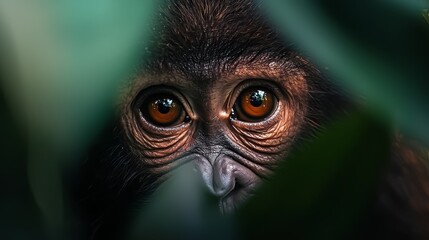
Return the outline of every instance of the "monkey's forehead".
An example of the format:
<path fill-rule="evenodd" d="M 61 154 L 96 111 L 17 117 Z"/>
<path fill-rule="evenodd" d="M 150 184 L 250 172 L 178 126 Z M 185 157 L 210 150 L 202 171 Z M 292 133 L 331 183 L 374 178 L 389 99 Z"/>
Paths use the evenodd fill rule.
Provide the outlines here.
<path fill-rule="evenodd" d="M 285 41 L 280 39 L 277 33 L 266 21 L 261 13 L 261 9 L 249 0 L 170 0 L 162 8 L 154 27 L 154 33 L 149 49 L 149 57 L 142 68 L 147 70 L 164 72 L 168 70 L 180 71 L 203 78 L 211 78 L 228 68 L 233 68 L 239 63 L 256 59 L 260 62 L 264 59 L 266 63 L 284 61 L 291 51 Z"/>

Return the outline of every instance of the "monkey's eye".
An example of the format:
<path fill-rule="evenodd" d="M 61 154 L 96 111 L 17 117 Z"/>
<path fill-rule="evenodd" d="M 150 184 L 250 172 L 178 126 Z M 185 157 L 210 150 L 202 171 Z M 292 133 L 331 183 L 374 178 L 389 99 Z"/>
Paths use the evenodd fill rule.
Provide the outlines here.
<path fill-rule="evenodd" d="M 148 97 L 143 103 L 140 108 L 141 113 L 146 120 L 151 123 L 158 126 L 169 127 L 177 125 L 181 123 L 189 120 L 189 118 L 184 110 L 182 105 L 178 99 L 172 95 L 168 94 L 160 94 Z"/>
<path fill-rule="evenodd" d="M 236 101 L 234 105 L 232 115 L 231 113 L 231 118 L 235 118 L 242 121 L 250 122 L 254 122 L 261 121 L 268 117 L 273 111 L 277 103 L 277 99 L 272 92 L 264 88 L 258 87 L 252 87 L 244 90 L 239 96 Z"/>

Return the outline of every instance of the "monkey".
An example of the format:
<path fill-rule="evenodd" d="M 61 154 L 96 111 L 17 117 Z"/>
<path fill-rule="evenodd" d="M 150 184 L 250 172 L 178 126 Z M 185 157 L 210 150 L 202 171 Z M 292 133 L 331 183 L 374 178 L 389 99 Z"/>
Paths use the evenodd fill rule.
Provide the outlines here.
<path fill-rule="evenodd" d="M 263 16 L 257 4 L 249 0 L 169 0 L 161 9 L 154 27 L 154 34 L 144 60 L 130 81 L 121 90 L 117 113 L 105 132 L 89 153 L 80 176 L 80 183 L 76 191 L 79 201 L 78 208 L 82 215 L 82 227 L 90 239 L 115 238 L 121 239 L 136 207 L 159 187 L 170 171 L 190 161 L 194 164 L 209 192 L 219 199 L 219 210 L 224 213 L 233 212 L 252 196 L 261 183 L 275 173 L 277 167 L 300 144 L 315 137 L 323 124 L 329 122 L 336 116 L 352 109 L 354 104 L 344 91 L 327 79 L 324 74 L 279 33 Z M 386 169 L 386 180 L 381 184 L 380 197 L 373 214 L 383 222 L 400 207 L 409 218 L 413 218 L 414 211 L 420 211 L 421 221 L 410 220 L 412 227 L 421 225 L 417 230 L 396 235 L 390 226 L 407 225 L 400 215 L 396 221 L 367 231 L 392 231 L 391 236 L 399 239 L 405 236 L 409 239 L 424 236 L 424 226 L 428 226 L 426 202 L 428 185 L 426 167 L 419 155 L 400 144 L 396 143 L 392 161 Z M 417 196 L 410 200 L 403 194 L 409 191 Z M 416 183 L 410 188 L 400 186 L 409 181 Z"/>

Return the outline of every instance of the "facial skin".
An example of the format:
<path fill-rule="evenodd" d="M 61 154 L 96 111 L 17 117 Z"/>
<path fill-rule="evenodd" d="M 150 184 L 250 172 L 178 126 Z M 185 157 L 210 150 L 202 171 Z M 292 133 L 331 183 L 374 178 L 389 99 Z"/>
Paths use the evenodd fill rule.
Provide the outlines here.
<path fill-rule="evenodd" d="M 284 44 L 264 22 L 252 5 L 246 1 L 240 6 L 234 5 L 233 1 L 197 1 L 190 6 L 188 1 L 175 1 L 165 13 L 160 32 L 151 57 L 145 64 L 144 70 L 135 76 L 132 82 L 124 92 L 126 96 L 121 108 L 122 124 L 131 150 L 150 173 L 163 176 L 174 168 L 190 161 L 194 162 L 210 192 L 219 198 L 222 211 L 229 212 L 250 195 L 261 180 L 271 175 L 278 163 L 286 157 L 291 146 L 302 131 L 308 112 L 310 74 L 301 66 L 308 65 L 307 61 L 294 52 L 286 48 Z M 195 7 L 202 3 L 209 11 L 202 13 Z M 236 18 L 243 23 L 230 25 L 230 19 Z M 160 100 L 173 102 L 175 108 Z M 252 103 L 248 100 L 252 97 L 260 97 Z M 219 28 L 225 21 L 229 25 L 224 28 Z M 243 12 L 238 12 L 233 7 L 239 8 Z M 173 122 L 168 122 L 170 116 Z"/>
<path fill-rule="evenodd" d="M 138 87 L 133 85 L 132 89 L 136 89 L 133 101 L 124 103 L 126 107 L 122 122 L 132 150 L 148 168 L 152 173 L 165 174 L 175 167 L 189 161 L 193 161 L 202 174 L 203 179 L 212 193 L 220 198 L 224 210 L 231 210 L 235 205 L 250 194 L 261 179 L 267 177 L 275 167 L 287 154 L 287 150 L 302 127 L 306 110 L 307 97 L 305 94 L 307 86 L 304 72 L 297 70 L 294 76 L 284 70 L 284 63 L 255 63 L 245 65 L 237 64 L 236 68 L 216 73 L 217 77 L 201 81 L 199 77 L 193 77 L 184 72 L 167 73 L 161 79 L 156 75 L 142 76 L 137 78 Z M 173 99 L 184 116 L 179 121 L 164 125 L 148 117 L 148 101 L 151 97 L 163 99 Z M 243 108 L 253 103 L 241 103 L 240 99 L 259 92 L 272 100 L 261 99 L 263 103 L 271 106 L 262 117 L 251 119 L 238 113 Z M 160 115 L 158 107 L 154 110 Z"/>

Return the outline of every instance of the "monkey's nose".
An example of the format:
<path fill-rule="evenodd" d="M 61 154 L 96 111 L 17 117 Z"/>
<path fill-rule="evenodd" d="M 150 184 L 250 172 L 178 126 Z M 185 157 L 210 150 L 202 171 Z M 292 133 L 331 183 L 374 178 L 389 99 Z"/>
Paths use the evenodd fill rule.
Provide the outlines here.
<path fill-rule="evenodd" d="M 251 170 L 228 156 L 222 155 L 217 155 L 212 161 L 204 157 L 197 159 L 196 165 L 202 176 L 203 180 L 211 192 L 220 199 L 219 206 L 221 211 L 224 213 L 232 212 L 245 201 L 248 197 L 252 195 L 254 190 L 260 181 L 260 178 Z"/>
<path fill-rule="evenodd" d="M 257 182 L 258 178 L 252 171 L 239 163 L 233 160 L 228 157 L 221 157 L 216 160 L 213 164 L 213 191 L 215 195 L 221 198 L 224 198 L 229 195 L 234 195 L 235 192 L 240 192 L 243 190 L 248 190 Z"/>
<path fill-rule="evenodd" d="M 224 197 L 230 193 L 234 189 L 236 182 L 236 177 L 238 168 L 237 164 L 233 161 L 226 158 L 222 158 L 214 163 L 213 168 L 213 190 L 215 195 L 220 198 Z"/>

